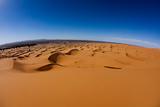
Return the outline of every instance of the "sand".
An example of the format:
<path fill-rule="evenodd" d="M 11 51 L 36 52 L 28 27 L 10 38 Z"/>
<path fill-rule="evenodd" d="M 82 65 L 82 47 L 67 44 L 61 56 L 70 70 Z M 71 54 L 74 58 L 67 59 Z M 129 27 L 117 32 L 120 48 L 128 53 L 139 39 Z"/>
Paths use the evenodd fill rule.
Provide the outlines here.
<path fill-rule="evenodd" d="M 125 44 L 99 43 L 76 43 L 58 44 L 50 43 L 48 44 L 41 44 L 33 46 L 27 47 L 27 46 L 0 51 L 0 107 L 160 107 L 160 49 L 156 49 L 133 46 Z"/>

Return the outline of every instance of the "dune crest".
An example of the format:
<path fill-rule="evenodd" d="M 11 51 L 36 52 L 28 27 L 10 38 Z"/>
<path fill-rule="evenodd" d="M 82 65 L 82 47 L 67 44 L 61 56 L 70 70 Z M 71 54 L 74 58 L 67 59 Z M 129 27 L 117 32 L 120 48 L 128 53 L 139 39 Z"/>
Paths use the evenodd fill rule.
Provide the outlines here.
<path fill-rule="evenodd" d="M 63 53 L 57 52 L 53 54 L 48 57 L 48 59 L 51 63 L 55 63 L 55 65 L 58 61 L 58 59 L 59 57 L 65 55 Z"/>
<path fill-rule="evenodd" d="M 66 53 L 64 54 L 69 55 L 74 55 L 80 50 L 76 49 L 72 49 L 70 50 Z"/>

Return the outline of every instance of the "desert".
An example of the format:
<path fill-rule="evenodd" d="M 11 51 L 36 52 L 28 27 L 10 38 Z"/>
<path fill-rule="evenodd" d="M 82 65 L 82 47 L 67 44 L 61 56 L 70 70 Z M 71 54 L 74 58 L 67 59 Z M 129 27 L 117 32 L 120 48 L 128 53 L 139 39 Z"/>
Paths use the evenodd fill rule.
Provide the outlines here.
<path fill-rule="evenodd" d="M 0 49 L 0 107 L 159 107 L 160 105 L 160 49 L 152 48 L 148 48 L 137 46 L 130 45 L 126 44 L 93 42 L 67 42 L 63 43 L 41 43 L 31 46 L 23 46 L 5 49 Z"/>

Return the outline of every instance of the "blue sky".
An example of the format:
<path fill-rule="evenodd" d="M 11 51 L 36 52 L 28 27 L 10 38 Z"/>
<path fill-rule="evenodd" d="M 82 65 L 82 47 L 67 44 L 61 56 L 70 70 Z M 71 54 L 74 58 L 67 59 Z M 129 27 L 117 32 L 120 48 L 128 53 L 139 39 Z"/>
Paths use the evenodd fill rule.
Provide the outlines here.
<path fill-rule="evenodd" d="M 43 39 L 78 39 L 99 40 L 117 42 L 126 43 L 144 46 L 149 47 L 160 47 L 160 4 L 159 0 L 0 0 L 0 44 L 22 40 Z"/>

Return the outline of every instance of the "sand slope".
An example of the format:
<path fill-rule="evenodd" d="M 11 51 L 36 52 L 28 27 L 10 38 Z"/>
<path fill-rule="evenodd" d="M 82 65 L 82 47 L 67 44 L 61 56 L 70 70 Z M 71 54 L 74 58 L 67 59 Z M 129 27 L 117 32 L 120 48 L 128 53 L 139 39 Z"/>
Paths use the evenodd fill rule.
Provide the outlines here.
<path fill-rule="evenodd" d="M 11 49 L 7 49 L 0 52 L 0 107 L 160 107 L 160 50 L 127 45 L 125 44 L 97 43 L 68 43 L 66 44 L 46 44 L 27 47 L 23 47 Z"/>

